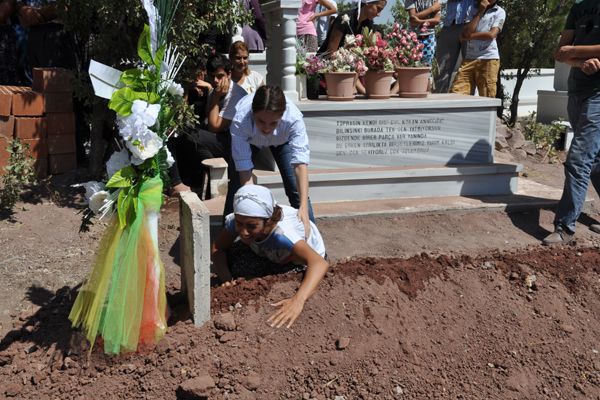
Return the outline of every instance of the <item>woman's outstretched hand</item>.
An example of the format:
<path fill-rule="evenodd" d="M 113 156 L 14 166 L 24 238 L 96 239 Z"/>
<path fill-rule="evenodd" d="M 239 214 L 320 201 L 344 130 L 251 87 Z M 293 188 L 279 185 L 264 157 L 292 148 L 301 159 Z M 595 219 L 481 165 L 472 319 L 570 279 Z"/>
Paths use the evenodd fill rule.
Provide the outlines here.
<path fill-rule="evenodd" d="M 294 296 L 293 297 L 279 301 L 279 302 L 271 304 L 274 307 L 279 307 L 279 309 L 269 317 L 267 321 L 272 327 L 279 328 L 286 325 L 286 328 L 290 328 L 302 312 L 305 302 L 306 301 Z"/>
<path fill-rule="evenodd" d="M 306 240 L 310 237 L 311 231 L 310 220 L 309 216 L 308 209 L 301 206 L 297 214 L 299 219 L 302 223 L 304 227 L 305 236 L 305 240 Z"/>

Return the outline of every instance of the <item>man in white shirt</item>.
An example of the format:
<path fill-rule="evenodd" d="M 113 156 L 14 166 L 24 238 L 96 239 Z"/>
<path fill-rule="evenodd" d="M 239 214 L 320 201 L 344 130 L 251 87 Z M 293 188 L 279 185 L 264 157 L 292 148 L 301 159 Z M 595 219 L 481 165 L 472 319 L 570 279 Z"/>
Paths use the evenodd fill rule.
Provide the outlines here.
<path fill-rule="evenodd" d="M 473 95 L 476 87 L 480 96 L 496 98 L 498 73 L 500 66 L 500 57 L 496 38 L 502 29 L 506 18 L 506 12 L 496 4 L 497 0 L 480 0 L 478 12 L 464 30 L 461 36 L 461 40 L 466 41 L 466 51 L 465 58 L 460 67 L 451 90 L 454 93 Z"/>

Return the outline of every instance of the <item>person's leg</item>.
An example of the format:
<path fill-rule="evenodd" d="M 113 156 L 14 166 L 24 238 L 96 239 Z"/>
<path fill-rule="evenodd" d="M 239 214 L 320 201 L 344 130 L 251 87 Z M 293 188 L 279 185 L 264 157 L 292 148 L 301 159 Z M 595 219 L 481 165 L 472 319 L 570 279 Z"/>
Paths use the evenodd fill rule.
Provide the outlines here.
<path fill-rule="evenodd" d="M 555 232 L 544 239 L 544 244 L 550 244 L 564 242 L 575 232 L 576 222 L 581 212 L 586 196 L 591 174 L 600 149 L 600 92 L 587 98 L 574 95 L 569 96 L 568 110 L 571 123 L 574 130 L 574 136 L 565 165 L 565 182 L 562 196 L 558 205 L 554 223 L 556 228 Z"/>
<path fill-rule="evenodd" d="M 474 95 L 475 86 L 475 73 L 477 66 L 477 60 L 465 60 L 460 67 L 453 84 L 451 89 L 451 93 L 463 94 L 468 95 Z"/>
<path fill-rule="evenodd" d="M 452 76 L 457 66 L 460 55 L 461 43 L 459 38 L 465 24 L 456 25 L 446 26 L 442 28 L 439 38 L 439 42 L 436 48 L 436 53 L 435 57 L 438 65 L 438 72 L 435 78 L 435 82 L 434 93 L 448 93 L 452 82 Z"/>
<path fill-rule="evenodd" d="M 229 151 L 224 143 L 230 134 L 227 132 L 217 134 L 201 129 L 197 129 L 187 134 L 183 134 L 177 148 L 179 157 L 178 160 L 179 172 L 184 183 L 195 189 L 198 188 L 202 191 L 206 177 L 208 173 L 208 169 L 202 165 L 202 161 L 208 159 L 222 157 L 227 159 Z"/>
<path fill-rule="evenodd" d="M 271 146 L 270 149 L 276 162 L 281 175 L 286 195 L 287 196 L 291 206 L 298 209 L 300 205 L 300 197 L 298 192 L 296 178 L 293 165 L 291 164 L 292 154 L 291 146 L 287 143 L 279 146 Z M 309 217 L 311 221 L 315 222 L 312 206 L 309 198 L 308 204 L 309 210 Z"/>
<path fill-rule="evenodd" d="M 436 45 L 435 34 L 424 36 L 419 37 L 419 40 L 424 46 L 422 50 L 423 51 L 423 55 L 421 59 L 421 63 L 428 66 L 432 65 L 435 54 Z"/>
<path fill-rule="evenodd" d="M 476 76 L 476 83 L 479 95 L 480 96 L 494 98 L 496 97 L 498 72 L 500 67 L 500 60 L 479 60 L 478 65 L 475 72 Z"/>
<path fill-rule="evenodd" d="M 235 163 L 232 157 L 229 157 L 228 162 L 228 176 L 229 180 L 226 198 L 223 215 L 224 217 L 233 212 L 233 199 L 234 195 L 241 186 L 239 175 L 235 167 Z M 260 149 L 252 145 L 251 147 L 252 153 L 252 158 L 254 163 L 255 156 L 259 151 Z"/>

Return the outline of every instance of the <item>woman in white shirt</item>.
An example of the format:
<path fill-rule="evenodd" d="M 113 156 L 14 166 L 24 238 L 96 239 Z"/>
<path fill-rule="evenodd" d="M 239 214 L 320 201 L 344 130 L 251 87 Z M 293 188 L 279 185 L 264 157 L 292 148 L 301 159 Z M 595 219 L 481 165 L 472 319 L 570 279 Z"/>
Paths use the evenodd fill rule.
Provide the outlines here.
<path fill-rule="evenodd" d="M 264 85 L 264 79 L 261 74 L 255 71 L 251 71 L 249 67 L 249 52 L 245 43 L 241 41 L 236 41 L 231 45 L 229 53 L 229 59 L 233 67 L 232 72 L 231 79 L 244 89 L 249 94 L 254 93 L 259 87 Z"/>
<path fill-rule="evenodd" d="M 242 187 L 235 193 L 233 213 L 226 216 L 224 227 L 211 247 L 211 257 L 214 269 L 221 281 L 229 285 L 232 279 L 232 275 L 228 265 L 227 255 L 237 238 L 257 255 L 279 265 L 291 263 L 307 266 L 306 274 L 298 290 L 292 297 L 280 301 L 272 305 L 280 308 L 268 319 L 271 326 L 280 327 L 285 325 L 289 328 L 302 312 L 305 302 L 316 290 L 319 283 L 324 276 L 329 266 L 325 258 L 325 244 L 315 224 L 310 222 L 311 233 L 307 235 L 304 225 L 297 219 L 297 210 L 287 206 L 278 206 L 269 188 L 257 185 L 247 185 Z"/>

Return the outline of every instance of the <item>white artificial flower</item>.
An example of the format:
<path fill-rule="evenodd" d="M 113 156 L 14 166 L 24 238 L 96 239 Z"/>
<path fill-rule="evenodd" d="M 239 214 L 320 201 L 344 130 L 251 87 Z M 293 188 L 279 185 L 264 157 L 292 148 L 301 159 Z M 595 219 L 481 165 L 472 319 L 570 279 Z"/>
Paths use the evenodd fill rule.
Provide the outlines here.
<path fill-rule="evenodd" d="M 151 50 L 153 57 L 157 51 L 158 45 L 158 41 L 157 26 L 159 23 L 160 15 L 159 17 L 158 9 L 154 6 L 154 2 L 151 0 L 143 0 L 143 5 L 146 12 L 147 12 L 150 30 Z"/>
<path fill-rule="evenodd" d="M 351 18 L 347 15 L 349 14 L 344 14 L 342 17 L 342 22 L 345 23 L 349 23 L 350 19 Z"/>
<path fill-rule="evenodd" d="M 170 168 L 175 162 L 175 160 L 172 155 L 168 148 L 169 147 L 165 147 L 166 153 L 166 162 L 168 167 Z"/>
<path fill-rule="evenodd" d="M 92 196 L 96 193 L 105 189 L 105 184 L 101 182 L 95 181 L 90 181 L 88 182 L 76 185 L 72 185 L 76 187 L 83 186 L 85 189 L 85 196 L 86 202 L 89 202 Z"/>
<path fill-rule="evenodd" d="M 109 178 L 113 176 L 116 172 L 130 165 L 131 165 L 129 154 L 126 148 L 124 148 L 119 151 L 113 152 L 106 165 L 107 174 Z"/>
<path fill-rule="evenodd" d="M 110 196 L 110 192 L 103 190 L 101 190 L 94 193 L 89 200 L 89 207 L 94 214 L 98 214 L 103 206 Z"/>
<path fill-rule="evenodd" d="M 345 35 L 345 45 L 348 46 L 352 46 L 356 43 L 356 39 L 355 35 L 347 34 L 349 35 Z"/>
<path fill-rule="evenodd" d="M 184 91 L 183 87 L 179 84 L 175 82 L 171 82 L 168 89 L 168 93 L 174 96 L 176 96 L 183 97 L 184 93 Z"/>
<path fill-rule="evenodd" d="M 135 165 L 140 165 L 147 159 L 154 157 L 163 146 L 163 140 L 154 132 L 150 130 L 147 130 L 144 135 L 133 138 L 133 140 L 126 142 L 126 145 L 132 154 L 131 162 Z"/>
<path fill-rule="evenodd" d="M 156 122 L 156 120 L 160 111 L 160 104 L 150 104 L 142 100 L 134 100 L 131 110 L 132 114 L 126 118 L 140 119 L 147 127 L 153 126 Z"/>

